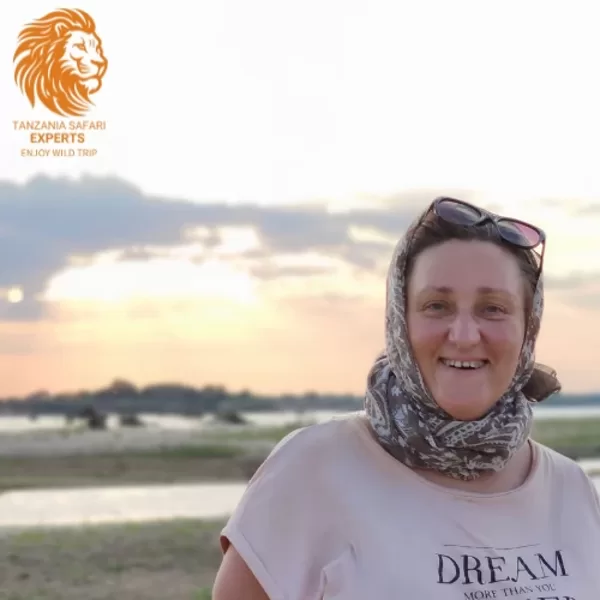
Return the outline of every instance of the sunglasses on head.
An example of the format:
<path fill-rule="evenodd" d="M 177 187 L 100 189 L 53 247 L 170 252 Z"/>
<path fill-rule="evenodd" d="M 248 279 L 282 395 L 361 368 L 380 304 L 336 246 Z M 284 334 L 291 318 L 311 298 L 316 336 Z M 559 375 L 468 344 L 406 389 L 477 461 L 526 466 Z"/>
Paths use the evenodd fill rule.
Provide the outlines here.
<path fill-rule="evenodd" d="M 546 236 L 543 230 L 529 223 L 512 218 L 498 215 L 464 201 L 448 197 L 439 197 L 434 200 L 426 214 L 432 212 L 438 217 L 451 224 L 467 227 L 481 225 L 488 222 L 492 222 L 503 241 L 513 246 L 528 250 L 534 250 L 537 246 L 542 245 L 541 253 L 536 252 L 539 260 L 537 277 L 541 276 L 543 266 Z"/>
<path fill-rule="evenodd" d="M 463 201 L 447 197 L 439 197 L 432 203 L 431 209 L 438 217 L 452 224 L 463 226 L 476 226 L 491 221 L 495 226 L 502 239 L 508 243 L 524 249 L 533 249 L 545 242 L 546 237 L 544 231 L 531 224 L 512 218 L 497 215 Z"/>

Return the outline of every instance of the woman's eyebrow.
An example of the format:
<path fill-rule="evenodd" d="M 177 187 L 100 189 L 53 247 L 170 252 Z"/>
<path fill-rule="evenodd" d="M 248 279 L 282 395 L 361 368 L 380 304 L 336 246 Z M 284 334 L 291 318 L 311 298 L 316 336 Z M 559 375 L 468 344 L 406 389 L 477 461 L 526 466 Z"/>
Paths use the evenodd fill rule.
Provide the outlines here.
<path fill-rule="evenodd" d="M 494 287 L 486 286 L 481 286 L 477 288 L 477 292 L 484 294 L 506 294 L 513 295 L 509 291 L 503 288 Z M 454 292 L 454 288 L 447 286 L 426 286 L 421 292 L 434 292 L 439 293 L 446 294 Z"/>

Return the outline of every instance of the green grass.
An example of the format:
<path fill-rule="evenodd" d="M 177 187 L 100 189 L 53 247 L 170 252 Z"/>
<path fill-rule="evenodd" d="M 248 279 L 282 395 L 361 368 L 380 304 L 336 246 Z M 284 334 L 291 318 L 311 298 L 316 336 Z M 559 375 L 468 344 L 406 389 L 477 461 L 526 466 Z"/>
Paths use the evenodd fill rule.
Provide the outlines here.
<path fill-rule="evenodd" d="M 0 598 L 15 600 L 106 600 L 114 598 L 122 600 L 165 600 L 210 600 L 212 586 L 221 558 L 218 535 L 223 523 L 194 520 L 177 520 L 164 522 L 59 529 L 34 529 L 7 535 L 0 532 Z M 124 453 L 123 457 L 77 457 L 73 459 L 0 459 L 0 485 L 3 479 L 30 477 L 32 485 L 44 477 L 71 478 L 74 485 L 80 476 L 100 477 L 102 473 L 125 468 L 123 480 L 146 469 L 148 477 L 179 472 L 180 477 L 195 476 L 217 473 L 221 477 L 244 457 L 243 441 L 264 441 L 274 444 L 305 423 L 295 423 L 284 427 L 252 428 L 233 430 L 214 430 L 201 434 L 201 442 L 147 452 Z M 600 457 L 600 418 L 589 419 L 535 420 L 533 434 L 534 439 L 573 458 Z"/>
<path fill-rule="evenodd" d="M 149 451 L 127 451 L 111 453 L 58 456 L 51 455 L 39 456 L 0 457 L 0 490 L 69 487 L 83 487 L 109 485 L 125 485 L 161 483 L 165 484 L 208 481 L 237 481 L 247 479 L 260 462 L 267 450 L 249 453 L 242 447 L 223 443 L 210 442 L 203 444 L 195 444 Z"/>
<path fill-rule="evenodd" d="M 570 455 L 576 454 L 575 458 L 583 458 L 600 457 L 600 419 L 596 418 L 588 419 L 540 420 L 535 422 L 532 437 L 537 441 L 560 452 Z"/>
<path fill-rule="evenodd" d="M 166 458 L 173 457 L 217 458 L 234 458 L 245 454 L 244 449 L 239 447 L 223 444 L 199 444 L 197 445 L 183 445 L 175 447 L 164 447 L 157 450 L 152 450 L 145 453 L 147 455 L 155 454 Z"/>
<path fill-rule="evenodd" d="M 106 600 L 114 598 L 121 600 L 165 600 L 210 600 L 213 582 L 221 560 L 218 536 L 224 522 L 184 519 L 163 522 L 70 528 L 38 529 L 0 535 L 0 598 L 19 600 Z"/>
<path fill-rule="evenodd" d="M 246 480 L 275 444 L 290 433 L 306 424 L 297 422 L 285 426 L 271 427 L 248 427 L 222 429 L 218 428 L 199 433 L 197 437 L 179 446 L 98 454 L 85 454 L 63 457 L 56 456 L 0 457 L 0 490 L 48 487 L 83 487 L 101 485 L 198 482 L 203 481 L 233 481 Z M 574 459 L 600 458 L 600 418 L 587 419 L 535 420 L 532 438 Z"/>
<path fill-rule="evenodd" d="M 305 422 L 296 422 L 284 426 L 264 427 L 250 427 L 237 430 L 208 431 L 201 434 L 203 439 L 217 440 L 221 442 L 226 442 L 231 443 L 249 441 L 262 441 L 276 443 L 292 432 L 303 427 L 311 423 Z"/>

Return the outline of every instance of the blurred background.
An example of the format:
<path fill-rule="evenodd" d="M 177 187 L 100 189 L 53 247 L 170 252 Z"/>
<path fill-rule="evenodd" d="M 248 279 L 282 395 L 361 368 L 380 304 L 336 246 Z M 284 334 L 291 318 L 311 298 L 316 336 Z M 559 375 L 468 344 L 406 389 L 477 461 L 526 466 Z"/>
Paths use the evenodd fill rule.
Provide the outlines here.
<path fill-rule="evenodd" d="M 21 27 L 59 7 L 44 0 L 3 7 L 0 27 L 0 89 L 0 513 L 0 597 L 20 599 L 206 599 L 220 559 L 217 534 L 254 471 L 277 441 L 298 427 L 360 409 L 368 368 L 383 344 L 384 279 L 392 248 L 412 220 L 437 194 L 453 195 L 538 225 L 547 231 L 545 316 L 536 358 L 557 369 L 564 391 L 536 408 L 535 437 L 600 473 L 600 374 L 597 345 L 600 329 L 600 175 L 597 169 L 600 91 L 594 76 L 599 49 L 594 2 L 524 2 L 341 0 L 223 0 L 116 5 L 90 0 L 76 5 L 93 17 L 109 65 L 90 114 L 78 119 L 59 118 L 41 105 L 31 106 L 14 81 L 13 57 Z M 70 121 L 87 122 L 84 144 L 31 143 L 31 132 L 51 132 Z M 91 150 L 86 156 L 54 156 L 58 147 Z"/>

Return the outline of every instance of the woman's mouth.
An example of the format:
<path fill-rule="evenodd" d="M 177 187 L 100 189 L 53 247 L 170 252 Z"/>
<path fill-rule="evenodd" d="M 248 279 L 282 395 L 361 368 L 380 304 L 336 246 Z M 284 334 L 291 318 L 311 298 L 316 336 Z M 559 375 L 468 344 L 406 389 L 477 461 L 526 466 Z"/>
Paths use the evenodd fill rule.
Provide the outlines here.
<path fill-rule="evenodd" d="M 486 366 L 490 362 L 487 360 L 472 360 L 468 361 L 456 360 L 441 358 L 440 362 L 445 366 L 458 369 L 469 370 L 476 370 Z"/>

